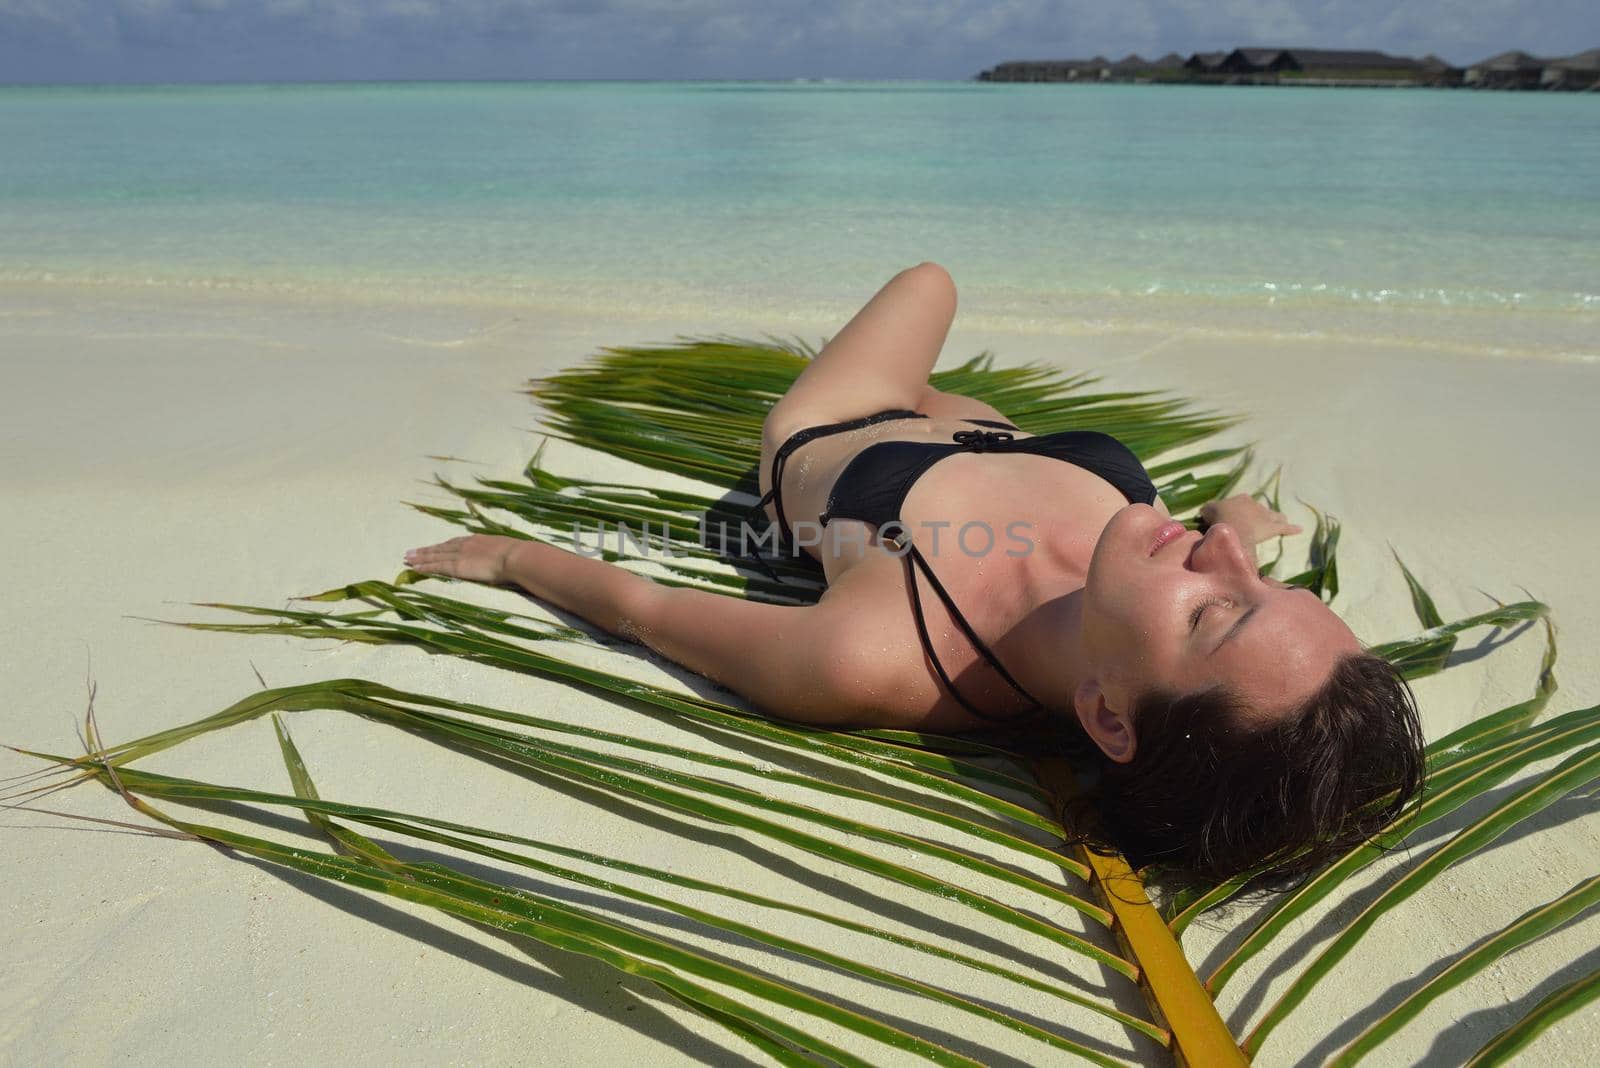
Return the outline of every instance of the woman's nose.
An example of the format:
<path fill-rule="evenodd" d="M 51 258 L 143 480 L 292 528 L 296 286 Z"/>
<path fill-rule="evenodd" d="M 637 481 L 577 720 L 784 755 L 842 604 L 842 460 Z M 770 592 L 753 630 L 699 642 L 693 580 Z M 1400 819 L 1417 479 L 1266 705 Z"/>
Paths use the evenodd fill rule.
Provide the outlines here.
<path fill-rule="evenodd" d="M 1248 571 L 1254 574 L 1257 567 L 1233 527 L 1225 523 L 1216 523 L 1211 526 L 1198 548 L 1196 559 L 1203 570 Z"/>

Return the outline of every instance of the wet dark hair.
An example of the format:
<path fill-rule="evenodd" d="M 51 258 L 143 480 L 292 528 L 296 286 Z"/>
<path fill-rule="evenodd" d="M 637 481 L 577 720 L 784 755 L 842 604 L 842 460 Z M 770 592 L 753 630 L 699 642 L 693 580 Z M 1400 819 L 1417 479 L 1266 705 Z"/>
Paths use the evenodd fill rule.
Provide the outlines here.
<path fill-rule="evenodd" d="M 1286 888 L 1365 840 L 1401 814 L 1408 800 L 1420 795 L 1424 774 L 1424 746 L 1414 698 L 1398 671 L 1380 656 L 1359 653 L 1342 659 L 1316 694 L 1278 720 L 1256 724 L 1239 698 L 1221 689 L 1185 695 L 1149 694 L 1135 703 L 1132 715 L 1136 741 L 1134 758 L 1125 764 L 1111 761 L 1084 735 L 1074 749 L 1099 772 L 1065 808 L 1072 839 L 1099 853 L 1122 852 L 1132 867 L 1158 866 L 1149 874 L 1162 889 L 1204 889 L 1263 864 L 1267 868 L 1250 880 L 1249 889 L 1269 890 Z"/>

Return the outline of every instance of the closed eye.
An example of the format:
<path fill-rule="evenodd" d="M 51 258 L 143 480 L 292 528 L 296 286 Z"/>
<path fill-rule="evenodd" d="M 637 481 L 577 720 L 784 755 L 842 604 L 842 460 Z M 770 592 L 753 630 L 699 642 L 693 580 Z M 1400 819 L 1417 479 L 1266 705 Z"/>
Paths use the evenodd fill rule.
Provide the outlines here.
<path fill-rule="evenodd" d="M 1191 633 L 1197 629 L 1207 609 L 1212 607 L 1226 605 L 1227 599 L 1219 597 L 1210 597 L 1200 603 L 1193 611 L 1190 618 L 1190 629 Z"/>

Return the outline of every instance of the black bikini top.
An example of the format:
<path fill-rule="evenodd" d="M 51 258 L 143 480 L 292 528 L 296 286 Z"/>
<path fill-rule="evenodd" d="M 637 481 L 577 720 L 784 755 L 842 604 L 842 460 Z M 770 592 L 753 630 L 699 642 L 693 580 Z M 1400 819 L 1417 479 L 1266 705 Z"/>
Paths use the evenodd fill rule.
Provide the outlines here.
<path fill-rule="evenodd" d="M 938 676 L 958 703 L 976 718 L 997 722 L 1016 722 L 1045 712 L 1044 706 L 1011 675 L 965 619 L 904 526 L 899 510 L 916 481 L 939 460 L 962 451 L 1016 452 L 1049 456 L 1085 469 L 1108 481 L 1131 503 L 1155 503 L 1157 490 L 1134 453 L 1110 435 L 1091 431 L 1067 431 L 1017 440 L 1012 433 L 1018 427 L 990 420 L 964 420 L 997 430 L 958 430 L 950 442 L 879 441 L 858 453 L 839 475 L 819 524 L 824 525 L 833 518 L 851 518 L 871 523 L 886 535 L 885 527 L 896 526 L 895 546 L 907 559 L 907 580 L 921 643 Z M 1013 717 L 996 717 L 983 712 L 961 694 L 939 660 L 924 621 L 916 572 L 918 567 L 980 656 L 1032 706 L 1028 712 Z M 774 501 L 781 540 L 789 535 L 781 495 L 783 465 L 794 449 L 814 438 L 893 419 L 928 417 L 910 410 L 891 410 L 856 420 L 808 428 L 792 435 L 773 456 L 772 487 L 759 504 Z"/>
<path fill-rule="evenodd" d="M 1108 481 L 1132 503 L 1154 503 L 1157 491 L 1137 456 L 1111 435 L 1090 431 L 1068 431 L 1020 439 L 1005 431 L 956 431 L 951 442 L 884 441 L 869 446 L 854 457 L 837 478 L 825 512 L 818 519 L 823 525 L 833 518 L 859 519 L 879 527 L 900 521 L 900 509 L 918 479 L 939 460 L 959 452 L 1006 452 L 1048 456 L 1085 469 Z M 986 420 L 983 425 L 1010 426 Z"/>

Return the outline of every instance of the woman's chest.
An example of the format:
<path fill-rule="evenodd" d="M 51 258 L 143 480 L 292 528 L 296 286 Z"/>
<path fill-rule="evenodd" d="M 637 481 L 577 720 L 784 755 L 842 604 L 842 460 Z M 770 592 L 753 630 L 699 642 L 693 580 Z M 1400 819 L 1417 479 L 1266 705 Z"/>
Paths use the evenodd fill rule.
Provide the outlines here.
<path fill-rule="evenodd" d="M 826 503 L 835 514 L 820 530 L 819 556 L 831 585 L 855 564 L 873 555 L 906 553 L 908 540 L 953 590 L 977 594 L 980 603 L 999 607 L 1004 601 L 1059 595 L 1061 583 L 1083 578 L 1101 530 L 1127 501 L 1118 490 L 1094 472 L 1049 456 L 1011 451 L 948 450 L 940 443 L 921 456 L 916 448 L 869 467 L 870 480 L 859 478 L 860 465 L 838 484 Z"/>
<path fill-rule="evenodd" d="M 1090 470 L 1050 456 L 1019 452 L 962 452 L 942 457 L 909 485 L 898 509 L 901 524 L 925 556 L 980 563 L 994 558 L 1022 560 L 1043 553 L 1059 567 L 1084 573 L 1099 536 L 1114 513 L 1128 503 L 1116 488 Z"/>
<path fill-rule="evenodd" d="M 1127 503 L 1118 491 L 1092 473 L 1052 458 L 1021 454 L 965 453 L 952 455 L 929 468 L 905 499 L 897 531 L 887 527 L 876 532 L 859 519 L 832 520 L 826 529 L 832 534 L 859 527 L 858 539 L 843 535 L 837 544 L 851 547 L 824 556 L 831 594 L 850 597 L 877 622 L 872 631 L 882 635 L 882 655 L 907 667 L 895 696 L 908 710 L 933 715 L 967 730 L 985 726 L 925 665 L 940 663 L 967 701 L 1000 717 L 1024 713 L 1032 702 L 1057 696 L 1055 669 L 1036 654 L 1053 646 L 1059 600 L 1082 587 L 1094 547 L 1109 518 Z M 992 667 L 985 650 L 1011 669 L 1027 692 L 1018 689 Z"/>

